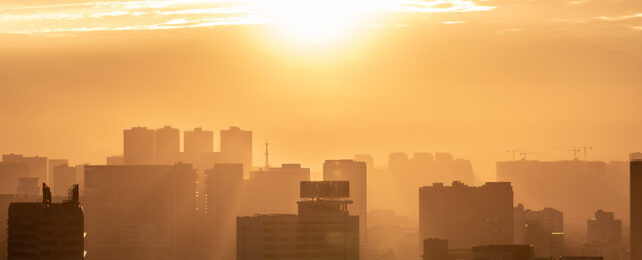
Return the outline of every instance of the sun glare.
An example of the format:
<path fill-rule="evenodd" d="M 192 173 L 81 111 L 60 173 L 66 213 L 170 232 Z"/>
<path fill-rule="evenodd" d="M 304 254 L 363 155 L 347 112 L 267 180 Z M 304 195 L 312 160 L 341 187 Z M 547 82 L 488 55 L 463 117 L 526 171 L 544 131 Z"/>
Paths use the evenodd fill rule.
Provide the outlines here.
<path fill-rule="evenodd" d="M 373 4 L 378 1 L 350 0 L 274 0 L 272 1 L 265 1 L 269 3 L 265 8 L 269 13 L 272 24 L 277 31 L 285 37 L 298 42 L 302 42 L 308 44 L 325 44 L 343 39 L 354 32 L 355 28 L 363 22 L 369 12 L 375 9 Z"/>

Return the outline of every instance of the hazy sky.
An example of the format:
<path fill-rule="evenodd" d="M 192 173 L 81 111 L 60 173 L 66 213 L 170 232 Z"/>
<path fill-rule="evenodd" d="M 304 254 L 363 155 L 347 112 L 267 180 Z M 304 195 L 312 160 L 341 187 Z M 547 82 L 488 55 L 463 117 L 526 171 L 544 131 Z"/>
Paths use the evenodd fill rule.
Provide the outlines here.
<path fill-rule="evenodd" d="M 216 131 L 234 124 L 254 131 L 256 165 L 262 164 L 263 141 L 271 142 L 272 163 L 300 162 L 319 171 L 323 160 L 350 157 L 355 153 L 375 154 L 377 164 L 386 164 L 388 152 L 448 151 L 473 161 L 473 167 L 482 179 L 494 179 L 494 161 L 512 158 L 505 150 L 518 148 L 550 151 L 528 155 L 533 159 L 572 159 L 570 152 L 558 151 L 570 146 L 593 146 L 589 159 L 624 160 L 629 152 L 642 150 L 642 0 L 488 0 L 484 1 L 448 0 L 354 0 L 156 1 L 150 1 L 6 0 L 0 3 L 0 143 L 0 151 L 71 159 L 72 163 L 103 163 L 105 156 L 122 153 L 122 129 L 140 125 L 157 128 L 167 124 L 184 129 L 202 126 Z"/>

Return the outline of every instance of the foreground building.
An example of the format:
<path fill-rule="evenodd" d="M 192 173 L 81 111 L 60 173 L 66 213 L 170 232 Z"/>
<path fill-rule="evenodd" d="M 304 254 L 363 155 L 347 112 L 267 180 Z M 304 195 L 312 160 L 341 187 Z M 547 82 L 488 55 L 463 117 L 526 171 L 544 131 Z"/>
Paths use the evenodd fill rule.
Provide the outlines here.
<path fill-rule="evenodd" d="M 12 202 L 9 207 L 8 228 L 7 256 L 9 260 L 30 259 L 67 260 L 84 259 L 84 216 L 83 209 L 79 203 L 79 196 L 78 185 L 73 185 L 69 199 L 61 203 L 53 203 L 50 189 L 43 183 L 43 195 L 42 202 Z"/>
<path fill-rule="evenodd" d="M 349 197 L 349 185 L 348 181 L 307 182 L 301 182 L 301 196 L 302 200 L 298 202 L 298 214 L 281 214 L 259 215 L 237 218 L 237 260 L 282 259 L 355 260 L 359 259 L 359 217 L 349 214 L 347 206 L 352 202 L 344 199 Z"/>

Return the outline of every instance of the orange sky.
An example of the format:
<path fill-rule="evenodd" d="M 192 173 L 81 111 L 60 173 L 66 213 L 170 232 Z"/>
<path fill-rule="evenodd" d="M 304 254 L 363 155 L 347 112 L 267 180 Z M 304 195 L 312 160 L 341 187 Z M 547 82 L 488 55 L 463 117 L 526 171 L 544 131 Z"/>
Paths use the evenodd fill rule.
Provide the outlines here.
<path fill-rule="evenodd" d="M 94 2 L 75 0 L 39 1 L 11 1 L 0 4 L 0 116 L 4 120 L 0 129 L 0 153 L 11 152 L 70 159 L 74 163 L 104 163 L 104 157 L 122 152 L 122 129 L 138 125 L 157 128 L 167 124 L 184 129 L 200 126 L 217 131 L 232 124 L 254 131 L 256 165 L 262 164 L 262 142 L 270 141 L 273 163 L 300 162 L 318 171 L 324 159 L 350 157 L 355 153 L 372 153 L 379 164 L 385 164 L 388 152 L 450 151 L 457 157 L 469 158 L 481 179 L 494 179 L 494 161 L 511 159 L 505 150 L 511 148 L 544 149 L 588 145 L 594 147 L 588 158 L 607 160 L 624 160 L 629 152 L 642 150 L 642 115 L 642 1 L 632 0 L 585 0 L 389 1 L 329 1 L 327 6 L 311 0 L 314 8 L 289 4 L 288 0 L 268 1 L 146 1 Z M 568 151 L 531 155 L 532 159 L 571 159 Z"/>

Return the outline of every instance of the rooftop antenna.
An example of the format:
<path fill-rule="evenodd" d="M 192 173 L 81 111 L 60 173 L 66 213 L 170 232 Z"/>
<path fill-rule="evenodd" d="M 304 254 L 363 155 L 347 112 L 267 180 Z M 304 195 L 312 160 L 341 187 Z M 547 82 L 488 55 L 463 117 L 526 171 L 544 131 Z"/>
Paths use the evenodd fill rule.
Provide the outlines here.
<path fill-rule="evenodd" d="M 265 146 L 265 170 L 268 170 L 269 168 L 269 155 L 268 148 L 268 144 L 266 141 Z"/>

